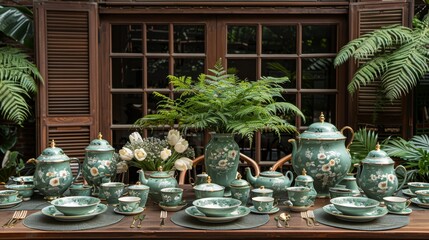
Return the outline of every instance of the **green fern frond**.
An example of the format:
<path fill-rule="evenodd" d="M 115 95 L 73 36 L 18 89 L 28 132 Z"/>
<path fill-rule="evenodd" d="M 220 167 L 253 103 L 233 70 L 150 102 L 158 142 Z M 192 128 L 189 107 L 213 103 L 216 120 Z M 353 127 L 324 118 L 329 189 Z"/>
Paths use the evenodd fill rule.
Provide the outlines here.
<path fill-rule="evenodd" d="M 20 125 L 24 122 L 25 119 L 29 116 L 30 112 L 27 102 L 23 96 L 29 97 L 26 92 L 20 85 L 12 81 L 2 80 L 0 83 L 0 99 L 2 99 L 0 103 L 0 111 L 1 115 L 5 117 L 5 119 L 15 122 Z"/>
<path fill-rule="evenodd" d="M 348 90 L 352 95 L 358 89 L 362 86 L 367 86 L 365 85 L 369 84 L 377 79 L 381 76 L 387 71 L 388 67 L 388 65 L 386 61 L 384 56 L 382 56 L 373 59 L 364 64 L 361 68 L 358 69 L 353 77 L 352 81 L 351 81 L 348 86 Z"/>

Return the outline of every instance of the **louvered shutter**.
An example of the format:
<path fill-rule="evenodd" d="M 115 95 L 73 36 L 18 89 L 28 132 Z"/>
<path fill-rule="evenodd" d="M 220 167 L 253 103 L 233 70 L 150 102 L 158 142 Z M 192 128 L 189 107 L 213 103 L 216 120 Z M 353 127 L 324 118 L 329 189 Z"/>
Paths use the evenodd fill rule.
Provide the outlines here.
<path fill-rule="evenodd" d="M 85 147 L 89 144 L 90 140 L 96 136 L 99 126 L 97 104 L 98 89 L 97 44 L 97 22 L 98 16 L 96 3 L 69 2 L 53 2 L 35 1 L 34 6 L 36 34 L 37 63 L 45 80 L 45 84 L 40 87 L 37 106 L 38 150 L 42 150 L 48 146 L 48 142 L 54 139 L 58 147 L 62 148 L 69 157 L 76 157 L 83 159 Z"/>
<path fill-rule="evenodd" d="M 356 95 L 356 99 L 353 106 L 357 111 L 350 111 L 356 114 L 350 118 L 354 126 L 362 127 L 364 126 L 377 129 L 380 136 L 383 137 L 391 135 L 400 135 L 407 138 L 412 132 L 410 118 L 412 114 L 407 112 L 412 110 L 406 106 L 406 98 L 392 102 L 386 102 L 381 109 L 377 109 L 375 104 L 378 100 L 379 91 L 378 88 L 379 84 L 377 82 L 361 88 Z M 376 1 L 355 3 L 351 4 L 350 13 L 350 39 L 354 39 L 364 34 L 384 26 L 399 24 L 406 26 L 411 26 L 411 19 L 412 1 L 393 1 L 389 2 L 383 1 Z M 356 69 L 356 65 L 350 63 L 350 72 L 349 79 L 351 79 Z M 376 113 L 374 116 L 374 109 Z"/>

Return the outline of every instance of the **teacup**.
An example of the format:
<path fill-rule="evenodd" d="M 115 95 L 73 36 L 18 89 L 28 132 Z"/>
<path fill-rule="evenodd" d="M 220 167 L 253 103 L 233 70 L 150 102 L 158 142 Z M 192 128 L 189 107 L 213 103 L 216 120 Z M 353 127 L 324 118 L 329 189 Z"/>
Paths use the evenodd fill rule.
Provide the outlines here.
<path fill-rule="evenodd" d="M 407 184 L 409 188 L 412 193 L 416 194 L 416 191 L 421 190 L 429 190 L 429 183 L 425 182 L 408 182 Z"/>
<path fill-rule="evenodd" d="M 388 210 L 392 212 L 401 212 L 403 211 L 410 205 L 411 201 L 405 198 L 401 197 L 390 196 L 388 197 L 384 197 L 383 200 Z"/>
<path fill-rule="evenodd" d="M 125 184 L 121 182 L 109 182 L 107 183 L 102 183 L 101 186 L 101 193 L 105 199 L 108 204 L 113 205 L 117 205 L 119 202 L 119 198 L 123 193 Z"/>
<path fill-rule="evenodd" d="M 290 205 L 300 207 L 305 206 L 309 206 L 313 204 L 313 202 L 310 197 L 310 191 L 311 189 L 307 187 L 288 187 L 287 189 L 289 201 L 288 202 Z"/>
<path fill-rule="evenodd" d="M 141 199 L 140 202 L 139 206 L 141 207 L 145 207 L 146 204 L 148 199 L 149 189 L 150 189 L 148 186 L 137 183 L 136 185 L 129 186 L 128 188 L 128 192 L 130 196 L 138 197 Z"/>
<path fill-rule="evenodd" d="M 271 211 L 274 207 L 274 198 L 272 197 L 253 197 L 252 200 L 253 205 L 255 210 L 259 211 L 260 212 L 267 212 Z"/>
<path fill-rule="evenodd" d="M 139 197 L 129 196 L 127 197 L 121 197 L 118 199 L 119 203 L 118 208 L 121 212 L 133 212 L 138 209 L 140 202 L 141 199 Z"/>
<path fill-rule="evenodd" d="M 92 188 L 91 186 L 80 184 L 73 184 L 69 189 L 70 195 L 73 196 L 91 196 Z"/>
<path fill-rule="evenodd" d="M 0 193 L 0 204 L 5 204 L 15 202 L 17 201 L 17 197 L 19 193 L 18 191 L 14 190 L 1 190 Z"/>
<path fill-rule="evenodd" d="M 271 189 L 265 188 L 264 186 L 260 186 L 262 187 L 256 188 L 251 190 L 252 194 L 251 193 L 252 197 L 272 197 L 273 195 L 273 190 Z"/>
<path fill-rule="evenodd" d="M 419 190 L 414 193 L 418 196 L 416 197 L 421 201 L 419 202 L 425 203 L 429 203 L 429 190 Z"/>
<path fill-rule="evenodd" d="M 345 188 L 333 187 L 334 188 L 329 188 L 329 192 L 331 200 L 332 198 L 341 197 L 353 196 L 357 196 L 360 194 L 357 194 L 350 189 Z"/>
<path fill-rule="evenodd" d="M 162 205 L 167 206 L 178 206 L 182 201 L 183 189 L 179 188 L 163 188 L 162 190 L 161 188 Z"/>

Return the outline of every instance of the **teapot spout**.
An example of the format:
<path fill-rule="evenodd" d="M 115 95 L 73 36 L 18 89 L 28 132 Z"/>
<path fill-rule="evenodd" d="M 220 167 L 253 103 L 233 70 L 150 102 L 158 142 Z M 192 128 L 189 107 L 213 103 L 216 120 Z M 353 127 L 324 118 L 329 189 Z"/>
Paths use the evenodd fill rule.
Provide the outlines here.
<path fill-rule="evenodd" d="M 148 181 L 145 176 L 144 173 L 143 169 L 141 169 L 137 171 L 139 174 L 139 180 L 142 184 L 146 185 Z"/>
<path fill-rule="evenodd" d="M 251 169 L 248 167 L 247 166 L 245 170 L 246 172 L 246 176 L 248 183 L 249 181 L 251 185 L 254 186 L 256 182 L 256 177 L 253 176 L 251 172 Z"/>
<path fill-rule="evenodd" d="M 295 156 L 297 151 L 297 144 L 295 139 L 289 139 L 288 142 L 292 144 L 292 156 Z"/>
<path fill-rule="evenodd" d="M 356 179 L 360 179 L 361 168 L 360 164 L 357 163 L 353 165 L 357 170 L 356 177 Z"/>

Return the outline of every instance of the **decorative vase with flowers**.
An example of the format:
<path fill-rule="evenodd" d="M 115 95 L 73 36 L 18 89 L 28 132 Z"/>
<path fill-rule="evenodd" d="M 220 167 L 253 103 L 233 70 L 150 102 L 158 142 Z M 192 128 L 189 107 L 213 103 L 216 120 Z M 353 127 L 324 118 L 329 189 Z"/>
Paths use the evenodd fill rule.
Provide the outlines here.
<path fill-rule="evenodd" d="M 285 78 L 264 77 L 256 81 L 241 81 L 235 75 L 227 73 L 219 60 L 213 69 L 209 69 L 210 74 L 200 74 L 198 80 L 193 80 L 189 77 L 181 77 L 169 76 L 170 83 L 180 96 L 174 100 L 160 93 L 154 94 L 162 99 L 158 105 L 157 113 L 147 115 L 136 121 L 135 125 L 142 127 L 152 127 L 162 125 L 177 126 L 185 131 L 189 128 L 204 130 L 214 133 L 205 150 L 205 169 L 215 183 L 224 186 L 227 194 L 231 182 L 235 179 L 239 158 L 239 148 L 233 137 L 237 135 L 248 138 L 251 144 L 255 131 L 273 131 L 280 137 L 281 132 L 296 132 L 296 128 L 287 122 L 285 116 L 289 114 L 297 114 L 304 118 L 300 110 L 294 105 L 285 101 L 282 96 L 285 92 L 281 85 L 289 80 Z"/>

